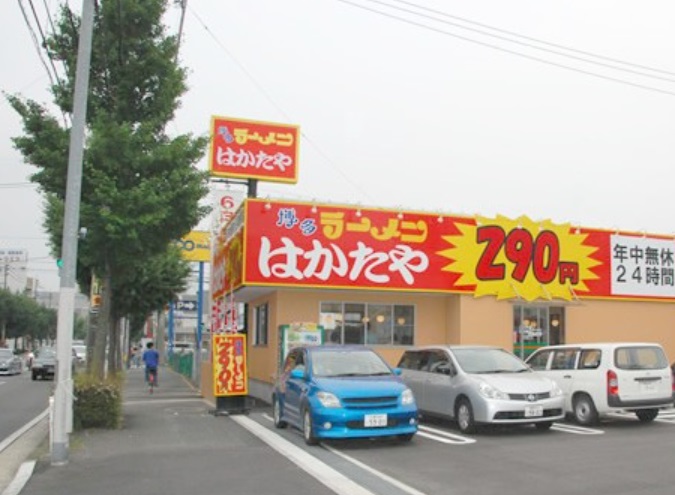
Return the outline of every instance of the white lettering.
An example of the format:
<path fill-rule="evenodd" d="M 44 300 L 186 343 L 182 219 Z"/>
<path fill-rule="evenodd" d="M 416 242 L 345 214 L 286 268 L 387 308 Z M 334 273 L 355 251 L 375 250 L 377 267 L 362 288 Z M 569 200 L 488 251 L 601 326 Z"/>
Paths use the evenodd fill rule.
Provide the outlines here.
<path fill-rule="evenodd" d="M 274 277 L 282 279 L 292 278 L 298 280 L 314 278 L 325 281 L 333 274 L 341 278 L 347 277 L 352 282 L 362 276 L 374 284 L 386 284 L 390 282 L 392 274 L 398 274 L 407 285 L 413 285 L 415 281 L 414 273 L 422 273 L 429 267 L 429 261 L 427 255 L 408 246 L 399 244 L 389 251 L 376 251 L 359 240 L 355 249 L 346 254 L 342 251 L 341 247 L 333 243 L 326 247 L 317 240 L 313 240 L 311 249 L 305 251 L 294 244 L 292 240 L 286 237 L 281 238 L 282 246 L 273 249 L 269 238 L 262 236 L 258 262 L 259 272 L 266 278 Z"/>

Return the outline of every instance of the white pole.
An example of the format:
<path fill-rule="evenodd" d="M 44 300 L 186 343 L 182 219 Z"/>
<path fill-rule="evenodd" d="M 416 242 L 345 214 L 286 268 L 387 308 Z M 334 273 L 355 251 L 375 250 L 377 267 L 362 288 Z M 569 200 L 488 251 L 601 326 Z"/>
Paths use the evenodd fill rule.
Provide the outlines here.
<path fill-rule="evenodd" d="M 87 102 L 93 29 L 94 0 L 83 0 L 82 17 L 78 46 L 78 52 L 74 93 L 73 118 L 70 136 L 62 247 L 63 268 L 61 274 L 60 292 L 57 323 L 57 360 L 53 435 L 51 449 L 51 457 L 52 465 L 64 465 L 68 463 L 69 449 L 69 421 L 72 417 L 72 344 L 76 279 L 76 270 L 80 204 Z"/>

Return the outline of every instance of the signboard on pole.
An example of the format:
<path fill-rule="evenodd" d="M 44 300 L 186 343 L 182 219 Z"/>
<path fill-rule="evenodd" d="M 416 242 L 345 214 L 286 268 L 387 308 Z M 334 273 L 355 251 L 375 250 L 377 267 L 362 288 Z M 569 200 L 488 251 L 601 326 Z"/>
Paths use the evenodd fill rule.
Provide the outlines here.
<path fill-rule="evenodd" d="M 211 175 L 215 177 L 254 179 L 276 182 L 298 183 L 299 127 L 294 125 L 247 120 L 235 118 L 213 116 L 211 124 L 211 146 L 209 159 Z"/>

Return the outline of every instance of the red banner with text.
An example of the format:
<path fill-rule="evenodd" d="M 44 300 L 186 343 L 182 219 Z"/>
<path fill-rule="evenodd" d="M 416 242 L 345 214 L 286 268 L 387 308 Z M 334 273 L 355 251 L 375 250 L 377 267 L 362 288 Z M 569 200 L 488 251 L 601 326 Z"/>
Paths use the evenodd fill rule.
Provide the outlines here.
<path fill-rule="evenodd" d="M 298 286 L 431 292 L 467 292 L 477 296 L 492 295 L 500 299 L 549 300 L 557 298 L 567 300 L 583 297 L 667 300 L 675 299 L 673 254 L 675 243 L 672 237 L 622 233 L 573 227 L 569 224 L 555 224 L 547 220 L 534 221 L 525 216 L 514 219 L 505 218 L 465 217 L 335 205 L 249 199 L 246 203 L 244 285 Z"/>

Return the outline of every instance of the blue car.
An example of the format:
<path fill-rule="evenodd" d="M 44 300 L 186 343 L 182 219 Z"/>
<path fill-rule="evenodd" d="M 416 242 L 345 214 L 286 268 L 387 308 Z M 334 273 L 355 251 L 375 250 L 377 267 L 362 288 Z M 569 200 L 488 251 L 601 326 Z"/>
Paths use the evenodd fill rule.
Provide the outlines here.
<path fill-rule="evenodd" d="M 388 436 L 396 436 L 404 441 L 409 441 L 417 431 L 418 421 L 418 409 L 412 393 L 399 377 L 400 370 L 391 368 L 375 351 L 362 346 L 308 346 L 292 348 L 287 357 L 272 396 L 274 424 L 278 428 L 284 428 L 289 424 L 300 429 L 307 444 L 314 445 L 322 439 L 360 438 Z"/>

